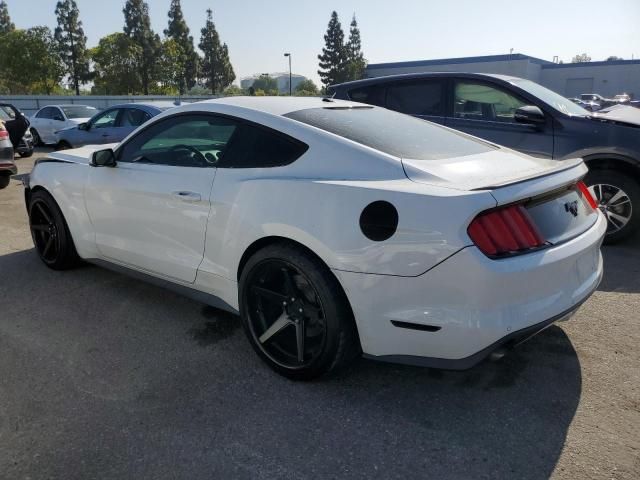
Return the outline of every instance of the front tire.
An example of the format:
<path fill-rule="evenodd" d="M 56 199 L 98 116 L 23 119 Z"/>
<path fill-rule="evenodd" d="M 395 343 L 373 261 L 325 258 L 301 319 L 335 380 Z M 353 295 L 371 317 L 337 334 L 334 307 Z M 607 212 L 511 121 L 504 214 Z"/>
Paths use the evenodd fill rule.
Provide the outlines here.
<path fill-rule="evenodd" d="M 360 351 L 354 319 L 346 297 L 337 280 L 326 266 L 318 259 L 296 245 L 276 244 L 260 250 L 250 258 L 242 272 L 239 290 L 240 312 L 245 332 L 254 350 L 277 373 L 294 380 L 309 380 L 339 369 L 355 357 Z"/>
<path fill-rule="evenodd" d="M 636 232 L 640 227 L 640 185 L 630 176 L 615 170 L 599 169 L 593 169 L 586 177 L 585 182 L 608 221 L 608 227 L 605 239 L 605 244 L 613 244 L 625 240 Z"/>
<path fill-rule="evenodd" d="M 29 204 L 29 224 L 34 245 L 41 259 L 47 267 L 56 270 L 64 270 L 72 268 L 78 265 L 80 261 L 67 225 L 62 213 L 52 196 L 44 191 L 36 191 L 31 196 Z"/>
<path fill-rule="evenodd" d="M 32 156 L 34 151 L 32 150 L 28 150 L 30 151 L 23 152 L 19 152 L 20 157 L 23 158 L 28 158 Z"/>
<path fill-rule="evenodd" d="M 56 144 L 55 149 L 56 151 L 67 150 L 72 148 L 71 144 L 70 144 L 66 141 L 63 140 Z"/>

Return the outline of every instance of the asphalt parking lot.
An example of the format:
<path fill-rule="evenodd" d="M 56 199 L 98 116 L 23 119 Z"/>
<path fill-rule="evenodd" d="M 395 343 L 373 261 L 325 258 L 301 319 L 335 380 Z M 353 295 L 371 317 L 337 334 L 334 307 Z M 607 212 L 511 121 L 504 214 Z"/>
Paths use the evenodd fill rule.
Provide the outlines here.
<path fill-rule="evenodd" d="M 16 179 L 0 193 L 0 479 L 70 479 L 354 478 L 640 479 L 640 238 L 605 250 L 606 273 L 601 287 L 570 322 L 551 327 L 499 362 L 483 364 L 467 372 L 447 372 L 360 361 L 338 376 L 311 383 L 293 383 L 274 374 L 262 364 L 245 339 L 237 318 L 154 286 L 89 265 L 70 272 L 51 272 L 39 260 L 31 244 L 20 183 Z M 17 160 L 20 175 L 29 172 L 35 157 Z"/>

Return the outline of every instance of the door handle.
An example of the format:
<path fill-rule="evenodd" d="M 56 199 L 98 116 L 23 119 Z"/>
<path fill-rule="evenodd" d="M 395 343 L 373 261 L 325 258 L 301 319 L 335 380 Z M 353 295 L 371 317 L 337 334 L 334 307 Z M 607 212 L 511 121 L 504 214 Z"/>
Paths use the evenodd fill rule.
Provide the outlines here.
<path fill-rule="evenodd" d="M 198 193 L 185 191 L 172 192 L 173 197 L 181 201 L 188 203 L 195 203 L 201 201 L 201 195 Z"/>

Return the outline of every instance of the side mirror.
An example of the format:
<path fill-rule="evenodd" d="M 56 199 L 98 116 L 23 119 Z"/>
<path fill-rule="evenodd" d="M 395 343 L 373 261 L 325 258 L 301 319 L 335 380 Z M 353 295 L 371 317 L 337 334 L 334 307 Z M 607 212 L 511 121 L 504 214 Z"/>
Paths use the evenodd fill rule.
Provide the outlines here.
<path fill-rule="evenodd" d="M 86 122 L 79 124 L 78 127 L 79 130 L 87 131 L 90 130 L 90 126 L 89 122 Z"/>
<path fill-rule="evenodd" d="M 115 167 L 117 162 L 116 161 L 115 152 L 111 149 L 105 149 L 96 151 L 92 155 L 90 165 L 94 167 Z"/>
<path fill-rule="evenodd" d="M 529 124 L 544 124 L 546 121 L 544 114 L 540 108 L 536 106 L 524 106 L 517 109 L 514 116 L 515 121 L 520 123 Z"/>

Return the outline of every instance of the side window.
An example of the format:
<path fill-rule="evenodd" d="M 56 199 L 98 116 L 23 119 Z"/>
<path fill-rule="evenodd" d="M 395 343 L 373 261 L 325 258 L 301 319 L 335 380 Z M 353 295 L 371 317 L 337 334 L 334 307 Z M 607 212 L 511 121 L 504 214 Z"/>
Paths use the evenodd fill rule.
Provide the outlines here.
<path fill-rule="evenodd" d="M 527 105 L 527 103 L 508 92 L 490 85 L 476 82 L 458 81 L 455 86 L 454 105 L 454 117 L 468 119 L 498 122 L 515 122 L 514 116 L 517 109 L 523 106 Z"/>
<path fill-rule="evenodd" d="M 292 163 L 305 153 L 309 149 L 307 145 L 281 133 L 248 124 L 242 124 L 232 142 L 227 153 L 220 163 L 220 168 L 265 168 L 283 166 Z"/>
<path fill-rule="evenodd" d="M 56 121 L 64 121 L 64 116 L 59 108 L 55 107 L 51 107 L 51 118 Z"/>
<path fill-rule="evenodd" d="M 405 83 L 398 83 L 388 87 L 387 96 L 387 108 L 403 113 L 413 115 L 423 115 L 444 116 L 444 82 L 439 80 L 424 81 Z"/>
<path fill-rule="evenodd" d="M 152 163 L 162 165 L 193 167 L 204 167 L 215 166 L 225 153 L 226 147 L 238 126 L 237 121 L 211 115 L 194 114 L 167 118 L 145 129 L 124 146 L 119 156 L 119 161 L 128 162 Z"/>
<path fill-rule="evenodd" d="M 123 110 L 120 122 L 120 127 L 137 127 L 141 125 L 151 118 L 150 114 L 142 110 L 135 108 L 128 108 Z"/>
<path fill-rule="evenodd" d="M 51 114 L 52 108 L 50 107 L 46 107 L 41 110 L 40 110 L 36 116 L 36 118 L 43 119 L 50 119 L 52 118 Z"/>
<path fill-rule="evenodd" d="M 359 88 L 349 91 L 349 97 L 352 101 L 364 103 L 377 106 L 385 106 L 385 88 L 381 86 L 368 86 Z"/>
<path fill-rule="evenodd" d="M 117 117 L 120 110 L 115 108 L 114 110 L 110 110 L 101 114 L 95 118 L 92 122 L 92 128 L 109 128 L 115 126 Z"/>

